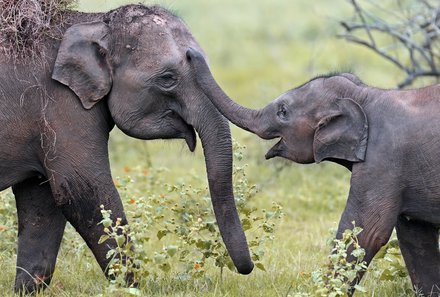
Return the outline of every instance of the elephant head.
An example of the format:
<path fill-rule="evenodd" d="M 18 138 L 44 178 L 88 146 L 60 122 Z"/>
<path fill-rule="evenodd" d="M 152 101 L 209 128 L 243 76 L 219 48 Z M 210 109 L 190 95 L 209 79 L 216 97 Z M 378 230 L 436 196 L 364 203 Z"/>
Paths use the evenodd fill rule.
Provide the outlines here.
<path fill-rule="evenodd" d="M 264 139 L 280 138 L 279 142 L 274 145 L 266 154 L 266 160 L 278 156 L 286 158 L 299 163 L 307 163 L 320 162 L 324 160 L 332 160 L 348 167 L 354 162 L 364 161 L 366 151 L 368 134 L 368 123 L 366 115 L 360 104 L 346 95 L 353 94 L 364 86 L 357 77 L 348 73 L 317 77 L 304 84 L 281 95 L 262 109 L 256 110 L 246 108 L 231 100 L 216 83 L 201 53 L 191 47 L 187 52 L 187 57 L 197 75 L 197 81 L 208 97 L 225 117 L 239 127 L 256 134 Z"/>
<path fill-rule="evenodd" d="M 238 271 L 243 274 L 249 274 L 253 268 L 246 240 L 236 208 L 232 188 L 232 149 L 228 122 L 215 108 L 195 82 L 195 74 L 186 60 L 185 53 L 188 47 L 200 48 L 183 22 L 163 8 L 138 5 L 128 5 L 104 14 L 101 21 L 76 24 L 67 29 L 62 39 L 54 66 L 52 78 L 69 87 L 78 97 L 84 109 L 92 109 L 97 104 L 106 104 L 114 122 L 124 133 L 139 139 L 151 139 L 184 138 L 192 152 L 196 147 L 196 130 L 200 137 L 204 151 L 209 185 L 214 210 L 220 231 L 228 251 Z"/>

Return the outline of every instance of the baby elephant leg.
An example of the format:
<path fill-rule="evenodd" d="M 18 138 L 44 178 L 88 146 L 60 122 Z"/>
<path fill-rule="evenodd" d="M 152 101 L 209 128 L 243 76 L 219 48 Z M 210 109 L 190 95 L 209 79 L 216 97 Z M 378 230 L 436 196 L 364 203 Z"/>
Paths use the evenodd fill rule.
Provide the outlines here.
<path fill-rule="evenodd" d="M 428 223 L 408 219 L 400 216 L 396 228 L 398 238 L 401 251 L 405 261 L 413 285 L 417 291 L 423 293 L 423 296 L 440 296 L 440 267 L 439 232 L 438 228 Z"/>
<path fill-rule="evenodd" d="M 49 284 L 55 268 L 56 259 L 65 227 L 66 221 L 60 209 L 56 207 L 49 184 L 45 179 L 32 178 L 14 186 L 13 191 L 15 196 L 18 216 L 18 241 L 17 268 L 15 284 L 15 291 L 22 293 L 30 293 L 38 290 Z"/>

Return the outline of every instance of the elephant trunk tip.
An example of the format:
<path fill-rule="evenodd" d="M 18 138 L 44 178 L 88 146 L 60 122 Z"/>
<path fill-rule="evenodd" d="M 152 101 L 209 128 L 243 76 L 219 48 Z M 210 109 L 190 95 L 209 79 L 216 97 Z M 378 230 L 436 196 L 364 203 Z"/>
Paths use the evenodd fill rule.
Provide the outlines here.
<path fill-rule="evenodd" d="M 194 58 L 200 58 L 201 56 L 200 52 L 199 52 L 195 49 L 191 47 L 189 47 L 186 52 L 186 56 L 188 61 L 190 61 Z"/>
<path fill-rule="evenodd" d="M 276 156 L 273 154 L 266 153 L 268 154 L 265 155 L 265 159 L 268 160 L 273 158 Z"/>
<path fill-rule="evenodd" d="M 251 261 L 247 261 L 243 263 L 241 263 L 237 265 L 236 266 L 238 273 L 243 274 L 241 275 L 246 275 L 250 274 L 253 270 L 254 266 L 254 263 Z"/>
<path fill-rule="evenodd" d="M 190 47 L 186 52 L 186 57 L 188 61 L 191 61 L 192 56 L 193 48 Z"/>
<path fill-rule="evenodd" d="M 191 47 L 187 49 L 186 54 L 186 58 L 189 63 L 190 64 L 197 69 L 198 72 L 204 72 L 206 76 L 207 75 L 209 74 L 210 75 L 209 71 L 209 67 L 202 53 L 199 51 Z M 208 71 L 208 73 L 205 72 Z"/>

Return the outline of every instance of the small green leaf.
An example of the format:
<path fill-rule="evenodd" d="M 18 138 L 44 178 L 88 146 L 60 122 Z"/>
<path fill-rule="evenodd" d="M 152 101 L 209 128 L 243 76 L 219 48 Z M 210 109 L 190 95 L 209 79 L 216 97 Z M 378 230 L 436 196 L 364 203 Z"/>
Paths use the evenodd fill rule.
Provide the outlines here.
<path fill-rule="evenodd" d="M 113 249 L 112 249 L 108 251 L 106 255 L 107 260 L 108 259 L 112 257 L 115 253 L 116 251 Z"/>
<path fill-rule="evenodd" d="M 181 251 L 179 259 L 182 261 L 183 260 L 190 254 L 189 250 L 185 249 L 186 250 Z"/>
<path fill-rule="evenodd" d="M 358 291 L 364 293 L 368 292 L 367 291 L 365 287 L 359 285 L 355 285 L 354 288 Z"/>
<path fill-rule="evenodd" d="M 99 240 L 98 243 L 99 244 L 101 244 L 110 238 L 110 236 L 108 235 L 102 235 Z"/>
<path fill-rule="evenodd" d="M 127 238 L 123 235 L 117 235 L 115 238 L 116 242 L 118 246 L 122 246 L 124 243 L 126 239 Z"/>
<path fill-rule="evenodd" d="M 255 266 L 259 269 L 263 271 L 267 272 L 264 265 L 262 264 L 264 263 L 258 262 L 254 264 L 256 265 Z"/>
<path fill-rule="evenodd" d="M 273 233 L 274 231 L 274 229 L 272 225 L 270 224 L 264 223 L 262 226 L 264 231 L 267 233 Z"/>
<path fill-rule="evenodd" d="M 245 217 L 242 221 L 242 226 L 244 231 L 248 230 L 252 228 L 252 224 L 250 220 L 246 218 Z"/>
<path fill-rule="evenodd" d="M 168 272 L 172 269 L 171 268 L 170 264 L 166 262 L 167 263 L 160 264 L 159 267 L 162 271 L 167 272 Z"/>
<path fill-rule="evenodd" d="M 169 245 L 168 247 L 167 245 L 166 251 L 169 256 L 172 257 L 175 255 L 178 250 L 178 246 L 173 245 Z"/>
<path fill-rule="evenodd" d="M 154 258 L 154 262 L 158 264 L 160 264 L 164 263 L 165 259 L 166 261 L 166 256 L 163 254 L 155 254 Z"/>
<path fill-rule="evenodd" d="M 226 260 L 226 264 L 229 270 L 234 271 L 236 271 L 235 267 L 231 259 L 231 258 L 228 257 Z"/>
<path fill-rule="evenodd" d="M 128 288 L 128 293 L 133 296 L 142 296 L 141 291 L 137 288 Z"/>
<path fill-rule="evenodd" d="M 212 233 L 216 232 L 215 221 L 210 221 L 206 222 L 207 229 Z"/>
<path fill-rule="evenodd" d="M 110 218 L 106 218 L 101 221 L 101 222 L 104 227 L 108 227 L 107 228 L 111 226 L 113 222 Z"/>
<path fill-rule="evenodd" d="M 159 240 L 161 239 L 169 233 L 169 231 L 167 230 L 160 230 L 157 232 L 157 236 Z"/>

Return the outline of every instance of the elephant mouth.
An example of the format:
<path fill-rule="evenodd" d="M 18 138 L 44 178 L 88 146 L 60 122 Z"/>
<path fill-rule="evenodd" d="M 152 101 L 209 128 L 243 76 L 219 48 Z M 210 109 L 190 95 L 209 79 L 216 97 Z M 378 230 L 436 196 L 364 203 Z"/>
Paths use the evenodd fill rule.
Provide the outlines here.
<path fill-rule="evenodd" d="M 187 128 L 187 130 L 184 137 L 187 145 L 190 151 L 193 152 L 195 151 L 197 139 L 196 137 L 196 133 L 194 127 L 188 124 L 186 124 Z"/>
<path fill-rule="evenodd" d="M 185 121 L 183 117 L 182 117 L 176 112 L 172 110 L 168 110 L 164 115 L 164 117 L 168 117 L 171 118 L 171 122 L 173 127 L 177 132 L 178 130 L 178 134 L 173 137 L 185 139 L 187 145 L 190 151 L 193 152 L 195 151 L 197 140 L 195 128 L 190 124 Z"/>
<path fill-rule="evenodd" d="M 191 125 L 187 123 L 184 119 L 179 116 L 178 115 L 180 124 L 176 127 L 181 133 L 181 138 L 184 138 L 188 147 L 191 152 L 194 152 L 196 147 L 197 140 L 195 128 Z"/>
<path fill-rule="evenodd" d="M 280 156 L 281 152 L 283 151 L 283 147 L 285 147 L 285 143 L 283 138 L 282 138 L 266 153 L 265 158 L 267 160 L 271 159 L 275 157 Z"/>

